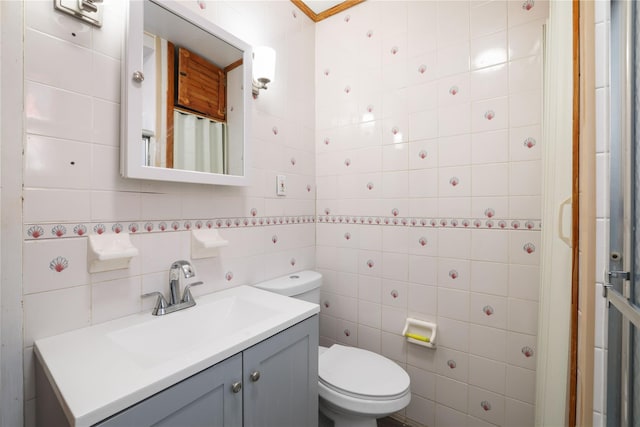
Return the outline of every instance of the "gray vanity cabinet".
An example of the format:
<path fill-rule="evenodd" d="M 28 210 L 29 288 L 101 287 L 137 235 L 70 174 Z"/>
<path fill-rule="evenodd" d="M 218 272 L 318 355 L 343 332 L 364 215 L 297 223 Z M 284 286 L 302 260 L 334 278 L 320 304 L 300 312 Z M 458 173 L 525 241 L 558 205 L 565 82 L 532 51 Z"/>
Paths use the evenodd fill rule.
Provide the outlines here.
<path fill-rule="evenodd" d="M 237 354 L 169 388 L 98 424 L 101 427 L 129 427 L 133 426 L 182 427 L 224 427 L 242 426 L 242 397 L 241 388 L 236 387 L 235 393 L 233 385 L 241 380 L 242 360 L 242 354 Z"/>
<path fill-rule="evenodd" d="M 318 314 L 307 319 L 132 406 L 94 425 L 102 427 L 141 427 L 148 426 L 171 427 L 316 427 L 318 420 L 318 398 L 317 390 L 319 323 Z M 39 363 L 37 363 L 38 397 L 37 426 L 70 425 Z"/>
<path fill-rule="evenodd" d="M 318 359 L 318 317 L 317 315 L 243 351 L 244 427 L 307 427 L 316 426 L 318 421 L 318 393 L 317 389 L 318 379 L 317 373 Z"/>

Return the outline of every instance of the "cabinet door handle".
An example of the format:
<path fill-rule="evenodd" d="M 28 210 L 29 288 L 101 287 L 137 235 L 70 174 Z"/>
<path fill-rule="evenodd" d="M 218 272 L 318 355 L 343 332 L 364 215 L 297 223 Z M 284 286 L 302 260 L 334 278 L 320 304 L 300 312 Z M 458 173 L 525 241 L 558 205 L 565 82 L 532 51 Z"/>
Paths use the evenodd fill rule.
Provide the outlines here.
<path fill-rule="evenodd" d="M 252 382 L 256 382 L 260 379 L 260 375 L 261 375 L 259 371 L 255 371 L 250 374 L 250 378 Z"/>
<path fill-rule="evenodd" d="M 233 392 L 233 393 L 237 393 L 241 391 L 242 387 L 242 383 L 240 382 L 237 382 L 233 383 L 231 388 Z"/>

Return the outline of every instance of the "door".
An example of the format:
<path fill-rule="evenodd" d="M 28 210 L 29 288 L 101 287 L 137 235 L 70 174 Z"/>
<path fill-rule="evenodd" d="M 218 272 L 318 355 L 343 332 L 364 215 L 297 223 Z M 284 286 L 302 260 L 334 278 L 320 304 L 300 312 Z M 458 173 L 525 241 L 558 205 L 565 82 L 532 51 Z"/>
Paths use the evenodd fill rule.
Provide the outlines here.
<path fill-rule="evenodd" d="M 242 366 L 242 354 L 237 354 L 171 387 L 100 423 L 96 426 L 107 427 L 154 426 L 159 427 L 242 427 L 242 386 L 240 382 Z"/>
<path fill-rule="evenodd" d="M 607 426 L 636 426 L 640 424 L 640 337 L 638 333 L 640 326 L 640 154 L 638 139 L 640 132 L 640 109 L 636 96 L 638 89 L 638 29 L 634 23 L 638 21 L 638 8 L 635 1 L 611 1 L 610 66 L 610 157 L 610 202 L 609 259 L 608 282 L 605 287 L 608 309 L 608 341 L 606 394 Z"/>
<path fill-rule="evenodd" d="M 316 315 L 244 351 L 243 360 L 244 427 L 311 427 L 318 424 L 318 393 L 317 389 L 318 377 L 318 341 L 319 337 L 318 316 Z"/>

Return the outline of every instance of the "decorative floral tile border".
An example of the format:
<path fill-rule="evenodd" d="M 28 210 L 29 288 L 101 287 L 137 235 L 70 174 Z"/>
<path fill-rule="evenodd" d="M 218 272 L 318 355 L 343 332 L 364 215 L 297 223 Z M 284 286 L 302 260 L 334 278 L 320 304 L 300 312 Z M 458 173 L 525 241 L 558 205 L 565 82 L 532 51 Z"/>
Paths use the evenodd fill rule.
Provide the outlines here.
<path fill-rule="evenodd" d="M 541 230 L 542 224 L 540 220 L 536 219 L 513 219 L 459 218 L 436 218 L 414 217 L 396 217 L 398 216 L 384 217 L 377 216 L 373 217 L 334 215 L 319 215 L 317 219 L 318 223 L 366 224 L 375 225 L 401 226 L 418 227 L 443 228 L 493 229 L 514 230 Z"/>
<path fill-rule="evenodd" d="M 215 228 L 240 228 L 315 223 L 340 224 L 359 224 L 389 226 L 402 226 L 413 227 L 514 230 L 540 230 L 542 226 L 541 221 L 536 219 L 489 219 L 402 217 L 331 215 L 300 215 L 302 216 L 252 217 L 240 217 L 220 218 L 201 220 L 177 220 L 89 223 L 58 223 L 24 224 L 24 240 L 34 240 L 55 239 L 81 237 L 92 234 L 116 233 L 125 232 L 142 234 L 178 231 L 188 231 L 192 229 Z"/>
<path fill-rule="evenodd" d="M 55 239 L 80 237 L 92 234 L 98 234 L 128 232 L 134 234 L 159 233 L 177 231 L 188 231 L 192 229 L 235 228 L 242 228 L 294 224 L 307 224 L 315 222 L 315 217 L 311 215 L 301 216 L 257 217 L 242 217 L 220 218 L 201 220 L 174 220 L 119 222 L 83 223 L 24 224 L 24 240 L 31 240 Z"/>

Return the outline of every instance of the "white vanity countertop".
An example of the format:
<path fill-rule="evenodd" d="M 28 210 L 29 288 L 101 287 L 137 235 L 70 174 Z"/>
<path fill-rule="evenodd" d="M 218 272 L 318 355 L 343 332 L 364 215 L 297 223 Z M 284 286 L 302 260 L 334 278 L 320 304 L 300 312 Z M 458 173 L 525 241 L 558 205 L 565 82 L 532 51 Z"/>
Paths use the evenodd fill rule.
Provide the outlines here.
<path fill-rule="evenodd" d="M 90 426 L 135 404 L 140 401 L 249 347 L 319 312 L 318 305 L 264 291 L 248 286 L 241 286 L 196 298 L 197 304 L 193 307 L 163 316 L 152 316 L 150 311 L 35 341 L 35 351 L 71 425 L 79 427 Z"/>

